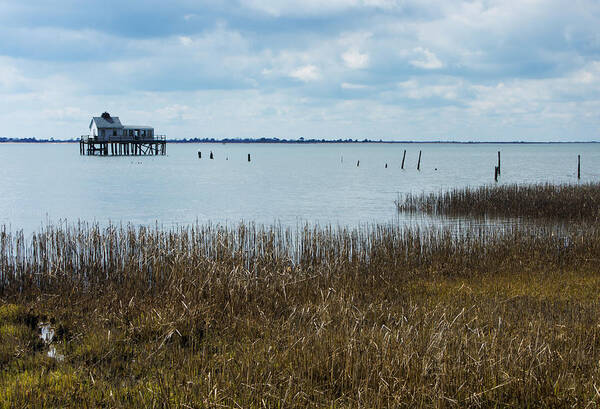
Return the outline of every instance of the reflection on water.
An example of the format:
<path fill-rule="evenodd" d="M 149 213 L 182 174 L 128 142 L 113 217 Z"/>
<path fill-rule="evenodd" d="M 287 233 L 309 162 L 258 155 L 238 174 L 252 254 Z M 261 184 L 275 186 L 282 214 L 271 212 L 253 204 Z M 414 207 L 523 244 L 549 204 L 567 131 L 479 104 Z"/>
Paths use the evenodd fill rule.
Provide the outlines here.
<path fill-rule="evenodd" d="M 415 229 L 449 231 L 458 236 L 469 234 L 480 234 L 493 233 L 498 234 L 504 232 L 508 233 L 516 230 L 527 231 L 537 234 L 565 236 L 589 227 L 585 223 L 556 220 L 539 219 L 527 217 L 472 216 L 438 215 L 420 212 L 398 212 L 393 224 L 403 227 Z"/>
<path fill-rule="evenodd" d="M 40 337 L 48 347 L 47 356 L 54 359 L 58 361 L 64 361 L 64 355 L 57 352 L 56 347 L 52 344 L 55 334 L 55 330 L 50 323 L 39 323 L 40 333 Z"/>
<path fill-rule="evenodd" d="M 40 332 L 40 337 L 44 342 L 48 344 L 52 342 L 53 338 L 54 338 L 55 332 L 54 328 L 48 323 L 41 323 L 39 324 Z"/>

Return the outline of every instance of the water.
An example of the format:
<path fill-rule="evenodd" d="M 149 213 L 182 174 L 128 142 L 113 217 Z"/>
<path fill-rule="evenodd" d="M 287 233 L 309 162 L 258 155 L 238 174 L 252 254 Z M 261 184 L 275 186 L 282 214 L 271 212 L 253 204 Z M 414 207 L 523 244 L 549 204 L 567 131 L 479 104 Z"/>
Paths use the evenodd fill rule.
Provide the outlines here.
<path fill-rule="evenodd" d="M 498 149 L 502 152 L 502 174 L 500 183 L 552 182 L 576 183 L 577 155 L 582 154 L 582 182 L 599 180 L 600 176 L 600 144 L 494 145 L 416 144 L 327 144 L 305 145 L 243 144 L 168 144 L 166 157 L 80 157 L 78 144 L 0 144 L 0 224 L 10 225 L 11 229 L 37 230 L 40 226 L 62 220 L 107 223 L 158 224 L 162 226 L 184 225 L 195 222 L 236 223 L 243 221 L 294 226 L 307 222 L 350 226 L 369 223 L 412 222 L 414 216 L 397 214 L 394 201 L 404 193 L 441 190 L 460 186 L 492 184 Z M 408 149 L 404 171 L 400 169 L 403 149 Z M 420 173 L 416 169 L 419 149 L 423 151 Z M 252 162 L 247 162 L 247 153 L 252 154 Z M 216 159 L 207 159 L 212 150 Z M 203 159 L 196 158 L 200 149 Z"/>
<path fill-rule="evenodd" d="M 58 361 L 64 361 L 65 357 L 64 355 L 59 353 L 56 348 L 52 343 L 55 335 L 55 329 L 48 323 L 40 323 L 39 325 L 40 333 L 40 337 L 44 343 L 44 344 L 48 346 L 47 356 L 54 359 Z"/>

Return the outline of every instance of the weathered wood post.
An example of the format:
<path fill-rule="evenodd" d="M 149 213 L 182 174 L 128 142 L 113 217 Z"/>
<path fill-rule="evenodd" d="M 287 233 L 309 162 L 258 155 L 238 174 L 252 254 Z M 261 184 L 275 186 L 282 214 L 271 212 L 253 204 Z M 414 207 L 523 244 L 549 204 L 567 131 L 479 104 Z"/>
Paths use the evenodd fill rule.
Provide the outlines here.
<path fill-rule="evenodd" d="M 580 159 L 580 155 L 578 155 L 578 159 L 577 176 L 579 180 L 581 178 L 581 174 Z"/>
<path fill-rule="evenodd" d="M 402 160 L 401 169 L 404 169 L 405 158 L 406 156 L 406 150 L 404 150 L 403 156 Z"/>
<path fill-rule="evenodd" d="M 211 150 L 210 153 L 209 157 L 210 159 L 214 159 L 213 153 Z"/>
<path fill-rule="evenodd" d="M 251 162 L 251 154 L 248 154 L 247 159 L 248 162 Z"/>
<path fill-rule="evenodd" d="M 358 168 L 360 164 L 360 160 L 358 160 L 357 162 L 357 166 Z"/>
<path fill-rule="evenodd" d="M 498 166 L 495 166 L 494 178 L 495 182 L 498 182 L 499 168 Z"/>
<path fill-rule="evenodd" d="M 419 155 L 418 159 L 417 170 L 420 171 L 421 154 L 423 152 L 419 151 Z"/>
<path fill-rule="evenodd" d="M 198 151 L 198 158 L 201 159 L 202 155 L 201 156 L 201 151 Z"/>
<path fill-rule="evenodd" d="M 388 168 L 388 164 L 386 162 L 385 164 L 385 168 L 387 169 Z"/>
<path fill-rule="evenodd" d="M 498 153 L 498 166 L 497 164 L 498 170 L 498 175 L 500 175 L 501 171 L 501 154 L 499 150 Z"/>

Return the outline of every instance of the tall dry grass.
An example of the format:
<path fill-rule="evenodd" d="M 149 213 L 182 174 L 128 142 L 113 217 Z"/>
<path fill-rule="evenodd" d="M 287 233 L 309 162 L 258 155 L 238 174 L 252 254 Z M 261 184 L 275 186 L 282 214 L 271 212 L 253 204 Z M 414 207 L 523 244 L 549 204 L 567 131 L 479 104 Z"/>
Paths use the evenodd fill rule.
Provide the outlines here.
<path fill-rule="evenodd" d="M 600 256 L 600 229 L 594 225 L 557 234 L 552 228 L 507 229 L 503 231 L 469 230 L 458 235 L 448 229 L 416 228 L 382 225 L 351 229 L 309 226 L 297 230 L 247 224 L 237 226 L 197 225 L 165 231 L 157 228 L 79 224 L 71 227 L 48 227 L 31 237 L 0 230 L 0 406 L 157 407 L 279 407 L 283 408 L 416 407 L 594 407 L 600 396 L 600 311 L 597 294 L 600 283 L 597 267 Z M 38 323 L 49 322 L 56 328 L 56 349 L 66 357 L 62 362 L 46 357 L 46 348 L 35 335 Z"/>
<path fill-rule="evenodd" d="M 433 193 L 409 194 L 397 202 L 398 210 L 403 211 L 418 211 L 433 214 L 452 215 L 517 217 L 529 217 L 555 219 L 582 220 L 597 220 L 600 216 L 600 183 L 587 183 L 585 184 L 564 184 L 560 185 L 546 184 L 521 185 L 517 184 L 503 185 L 487 185 L 476 187 L 455 188 L 448 191 Z"/>

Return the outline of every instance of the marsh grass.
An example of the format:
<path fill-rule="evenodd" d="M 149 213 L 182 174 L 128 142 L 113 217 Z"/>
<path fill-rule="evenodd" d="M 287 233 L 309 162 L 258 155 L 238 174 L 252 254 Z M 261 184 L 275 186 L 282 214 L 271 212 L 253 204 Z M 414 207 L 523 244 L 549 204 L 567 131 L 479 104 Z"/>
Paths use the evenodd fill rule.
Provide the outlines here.
<path fill-rule="evenodd" d="M 517 184 L 503 185 L 487 185 L 476 187 L 455 188 L 448 191 L 433 193 L 409 194 L 397 202 L 398 210 L 412 212 L 416 211 L 441 215 L 480 216 L 526 217 L 567 220 L 594 221 L 600 217 L 600 183 L 587 183 L 585 184 L 564 184 L 560 185 L 546 184 L 521 185 Z"/>
<path fill-rule="evenodd" d="M 352 229 L 313 226 L 291 231 L 277 226 L 242 225 L 235 227 L 198 225 L 166 231 L 153 227 L 79 225 L 48 227 L 26 240 L 20 232 L 0 231 L 0 407 L 241 407 L 245 408 L 524 407 L 595 407 L 600 397 L 600 322 L 599 287 L 600 231 L 595 224 L 559 234 L 547 228 L 509 229 L 495 232 L 474 230 L 457 235 L 446 229 L 422 229 L 383 225 Z M 40 322 L 50 322 L 57 332 L 53 344 L 66 359 L 60 362 L 50 358 L 37 330 Z"/>

